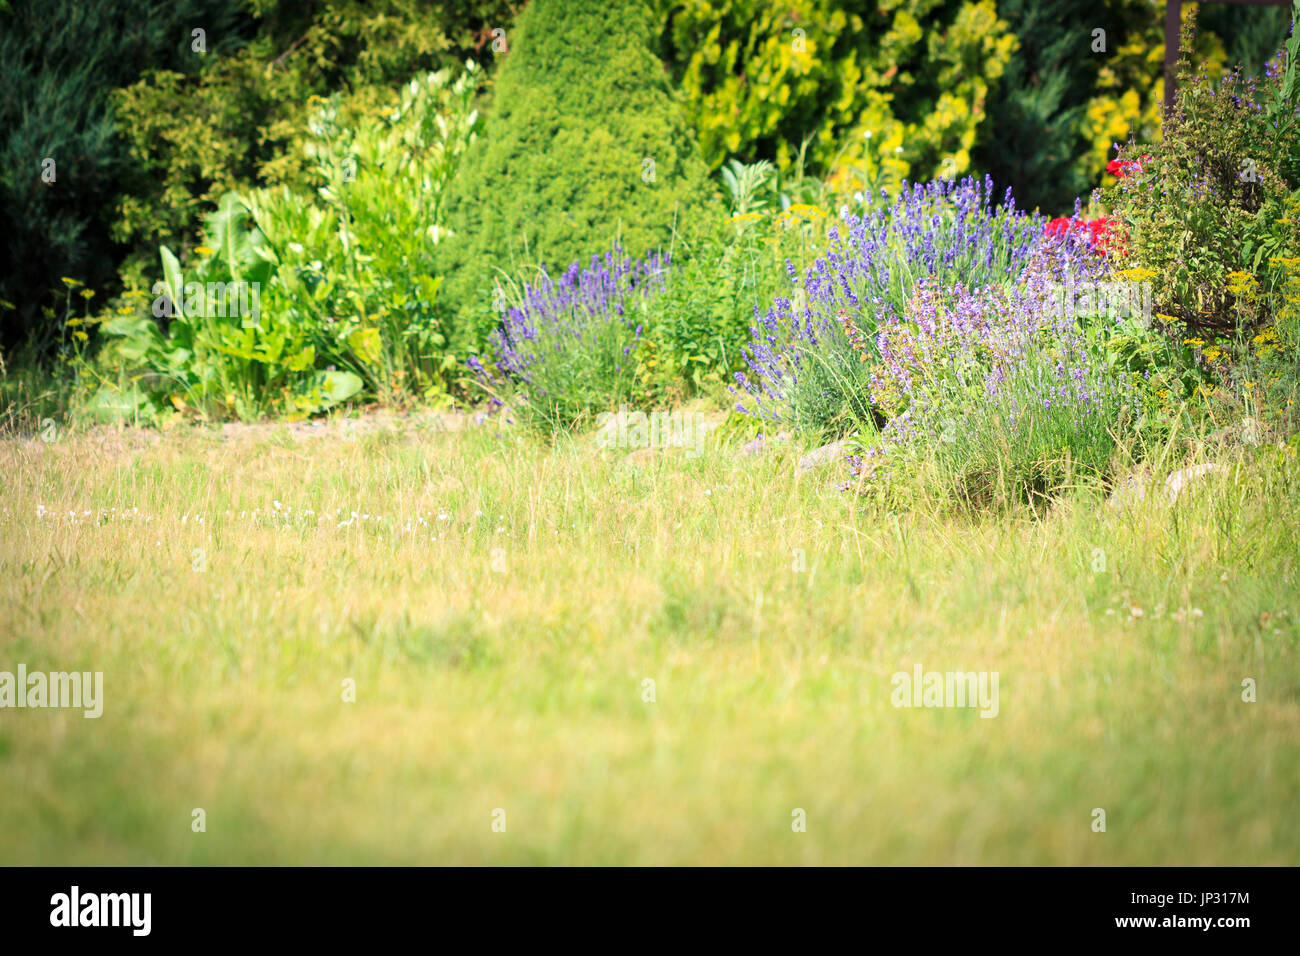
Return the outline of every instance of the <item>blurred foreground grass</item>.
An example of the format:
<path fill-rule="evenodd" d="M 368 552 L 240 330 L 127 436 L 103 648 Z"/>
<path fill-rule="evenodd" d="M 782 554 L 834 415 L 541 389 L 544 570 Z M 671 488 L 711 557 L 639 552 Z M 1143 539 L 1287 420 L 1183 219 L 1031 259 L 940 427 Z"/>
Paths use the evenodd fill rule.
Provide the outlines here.
<path fill-rule="evenodd" d="M 282 430 L 230 442 L 198 429 L 148 436 L 72 434 L 0 443 L 0 669 L 103 671 L 105 704 L 99 720 L 66 710 L 0 709 L 0 862 L 12 864 L 509 863 L 680 864 L 1300 864 L 1300 677 L 1297 570 L 1300 492 L 1294 460 L 1267 448 L 1197 485 L 1172 505 L 1157 497 L 1115 510 L 1100 491 L 1080 489 L 1047 515 L 959 516 L 924 499 L 890 514 L 827 489 L 833 470 L 795 478 L 794 449 L 747 461 L 714 444 L 697 460 L 669 454 L 636 465 L 587 439 L 552 448 L 485 428 L 459 432 L 390 431 L 347 440 L 297 438 Z M 999 711 L 893 708 L 890 676 L 920 663 L 926 671 L 998 671 Z M 1258 701 L 1243 702 L 1243 679 L 1256 681 Z M 207 832 L 192 832 L 193 809 L 205 811 Z M 1106 811 L 1106 832 L 1093 832 L 1094 808 Z M 791 829 L 796 808 L 806 813 L 806 833 Z"/>

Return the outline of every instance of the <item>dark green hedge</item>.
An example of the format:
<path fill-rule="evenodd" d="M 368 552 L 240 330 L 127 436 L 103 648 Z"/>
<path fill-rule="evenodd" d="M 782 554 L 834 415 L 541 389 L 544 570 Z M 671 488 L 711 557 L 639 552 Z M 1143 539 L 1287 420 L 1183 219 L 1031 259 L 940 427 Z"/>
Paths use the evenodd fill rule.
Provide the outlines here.
<path fill-rule="evenodd" d="M 192 29 L 203 28 L 210 57 L 240 40 L 238 0 L 117 0 L 111 3 L 86 3 L 79 0 L 13 0 L 0 6 L 0 217 L 0 297 L 16 308 L 1 308 L 0 344 L 12 346 L 34 336 L 39 348 L 58 329 L 40 315 L 63 274 L 99 286 L 112 276 L 120 256 L 109 236 L 112 203 L 125 172 L 126 148 L 117 136 L 109 103 L 111 90 L 131 82 L 146 68 L 197 71 L 202 56 L 192 50 Z M 43 160 L 53 159 L 54 182 L 42 180 Z"/>

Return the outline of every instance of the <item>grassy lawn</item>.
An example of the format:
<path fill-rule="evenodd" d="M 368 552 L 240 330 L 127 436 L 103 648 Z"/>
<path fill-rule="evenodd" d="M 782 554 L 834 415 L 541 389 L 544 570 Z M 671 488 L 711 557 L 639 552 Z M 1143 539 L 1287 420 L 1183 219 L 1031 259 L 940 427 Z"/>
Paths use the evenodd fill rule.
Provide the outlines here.
<path fill-rule="evenodd" d="M 104 715 L 86 720 L 79 710 L 0 709 L 0 855 L 7 864 L 575 863 L 596 864 L 1300 864 L 1300 675 L 1297 572 L 1300 490 L 1295 461 L 1270 448 L 1218 459 L 1226 466 L 1170 503 L 1160 495 L 1112 508 L 1101 490 L 1080 488 L 1046 514 L 967 515 L 922 497 L 894 514 L 828 488 L 836 469 L 797 475 L 797 447 L 746 460 L 719 437 L 695 460 L 674 452 L 634 461 L 585 437 L 552 446 L 490 427 L 444 432 L 409 427 L 313 439 L 275 428 L 230 440 L 188 426 L 166 433 L 76 433 L 0 444 L 0 669 L 103 671 Z M 893 707 L 891 674 L 923 670 L 998 672 L 999 704 L 993 720 L 973 709 Z M 1255 681 L 1257 700 L 1242 701 L 1244 679 Z"/>

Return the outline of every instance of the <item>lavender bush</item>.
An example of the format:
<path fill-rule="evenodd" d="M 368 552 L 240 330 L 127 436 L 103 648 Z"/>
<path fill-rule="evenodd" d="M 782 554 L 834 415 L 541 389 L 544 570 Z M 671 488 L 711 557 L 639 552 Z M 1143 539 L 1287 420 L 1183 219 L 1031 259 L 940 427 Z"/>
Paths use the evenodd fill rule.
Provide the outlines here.
<path fill-rule="evenodd" d="M 800 276 L 792 264 L 787 267 L 795 294 L 777 299 L 764 317 L 757 310 L 747 353 L 749 372 L 737 374 L 741 411 L 821 433 L 842 432 L 880 418 L 869 406 L 869 379 L 876 356 L 873 345 L 877 330 L 899 321 L 918 282 L 926 278 L 943 286 L 959 280 L 973 289 L 1015 283 L 1042 234 L 1042 219 L 1017 211 L 1009 190 L 996 208 L 991 180 L 963 179 L 904 185 L 892 203 L 883 192 L 874 204 L 869 196 L 862 216 L 842 211 L 843 227 L 830 230 L 827 250 Z"/>
<path fill-rule="evenodd" d="M 1106 319 L 1084 325 L 1062 307 L 1056 293 L 1063 258 L 1070 254 L 1052 241 L 1034 254 L 1016 284 L 975 288 L 959 282 L 945 288 L 931 278 L 919 282 L 903 318 L 881 329 L 875 340 L 869 390 L 872 404 L 891 415 L 877 443 L 851 461 L 851 473 L 859 486 L 899 461 L 914 464 L 919 456 L 932 460 L 965 498 L 979 500 L 1046 496 L 1075 474 L 1105 475 L 1138 399 L 1126 369 L 1111 360 Z"/>
<path fill-rule="evenodd" d="M 850 463 L 858 487 L 902 462 L 911 469 L 924 457 L 972 498 L 1044 495 L 1081 470 L 1103 474 L 1111 463 L 1119 433 L 1137 403 L 1129 372 L 1110 349 L 1120 328 L 1110 317 L 1077 317 L 1059 296 L 1062 290 L 1105 277 L 1106 263 L 1076 214 L 1062 229 L 1046 230 L 1043 218 L 1018 211 L 1009 192 L 994 206 L 992 182 L 969 179 L 905 186 L 899 198 L 854 216 L 842 211 L 845 231 L 831 230 L 827 252 L 800 276 L 790 267 L 795 297 L 779 298 L 752 331 L 748 374 L 738 375 L 742 411 L 822 433 L 858 431 L 870 446 Z"/>
<path fill-rule="evenodd" d="M 635 262 L 616 246 L 602 257 L 594 255 L 586 269 L 574 261 L 556 284 L 542 267 L 538 281 L 523 288 L 516 305 L 508 310 L 502 325 L 489 339 L 495 354 L 492 369 L 473 356 L 468 363 L 477 384 L 489 394 L 494 404 L 509 404 L 514 413 L 533 423 L 549 429 L 572 427 L 598 410 L 606 410 L 631 397 L 635 384 L 635 349 L 640 341 L 648 301 L 663 290 L 669 265 L 668 256 L 656 254 Z"/>

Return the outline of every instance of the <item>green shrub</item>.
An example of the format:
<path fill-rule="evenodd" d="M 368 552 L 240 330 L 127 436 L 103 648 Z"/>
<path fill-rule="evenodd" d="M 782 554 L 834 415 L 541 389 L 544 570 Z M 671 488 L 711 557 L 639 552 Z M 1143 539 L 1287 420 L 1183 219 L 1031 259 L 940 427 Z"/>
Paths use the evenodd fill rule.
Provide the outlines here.
<path fill-rule="evenodd" d="M 1177 105 L 1160 142 L 1123 147 L 1120 159 L 1130 172 L 1100 194 L 1121 234 L 1114 251 L 1118 264 L 1154 269 L 1158 310 L 1181 321 L 1195 338 L 1234 334 L 1241 319 L 1232 273 L 1247 273 L 1266 299 L 1277 294 L 1287 277 L 1280 261 L 1300 254 L 1300 232 L 1295 225 L 1295 204 L 1300 198 L 1300 124 L 1295 116 L 1300 93 L 1296 70 L 1300 55 L 1300 36 L 1291 35 L 1285 56 L 1259 81 L 1234 71 L 1215 84 L 1204 69 L 1192 70 L 1187 54 L 1190 44 L 1190 25 L 1184 32 Z"/>
<path fill-rule="evenodd" d="M 986 102 L 1017 42 L 990 0 L 916 0 L 866 5 L 835 0 L 802 0 L 778 5 L 759 0 L 660 2 L 656 5 L 666 19 L 660 47 L 682 89 L 707 162 L 716 169 L 729 157 L 773 160 L 783 169 L 795 164 L 806 141 L 811 169 L 829 173 L 839 158 L 860 168 L 871 188 L 912 178 L 965 171 L 986 113 Z"/>
<path fill-rule="evenodd" d="M 1119 434 L 1134 434 L 1139 377 L 1115 359 L 1115 337 L 1146 337 L 1141 315 L 1097 314 L 1078 316 L 1059 297 L 1061 275 L 1101 276 L 1101 264 L 1081 261 L 1074 250 L 1046 247 L 1037 250 L 1011 284 L 975 287 L 925 278 L 918 282 L 901 320 L 883 325 L 870 349 L 859 343 L 865 361 L 877 364 L 869 385 L 872 404 L 890 415 L 887 426 L 854 464 L 855 475 L 864 482 L 897 477 L 922 463 L 932 466 L 961 499 L 974 504 L 1048 498 L 1081 475 L 1105 479 L 1111 472 Z"/>
<path fill-rule="evenodd" d="M 560 270 L 617 240 L 634 257 L 668 245 L 673 226 L 707 191 L 705 168 L 687 122 L 672 97 L 663 68 L 651 50 L 651 23 L 647 6 L 634 0 L 533 0 L 521 16 L 498 76 L 484 138 L 466 159 L 449 195 L 449 224 L 454 232 L 446 257 L 448 305 L 461 313 L 473 335 L 463 344 L 474 345 L 495 322 L 493 295 L 501 272 L 516 275 L 541 263 Z"/>
<path fill-rule="evenodd" d="M 160 66 L 114 96 L 116 116 L 131 153 L 113 223 L 114 238 L 138 253 L 126 266 L 137 283 L 147 274 L 160 242 L 182 250 L 198 240 L 197 225 L 225 192 L 267 186 L 321 186 L 302 133 L 319 97 L 346 90 L 339 121 L 344 127 L 361 121 L 367 111 L 397 105 L 395 89 L 414 76 L 457 65 L 480 44 L 485 28 L 506 26 L 513 17 L 508 0 L 335 0 L 307 5 L 282 0 L 253 0 L 248 5 L 256 19 L 249 41 L 227 54 L 201 57 L 201 70 L 190 75 Z"/>
<path fill-rule="evenodd" d="M 154 316 L 141 308 L 105 321 L 102 331 L 117 340 L 102 358 L 101 367 L 113 370 L 128 366 L 146 373 L 143 400 L 155 408 L 168 404 L 214 417 L 254 418 L 272 412 L 298 417 L 320 411 L 360 392 L 393 404 L 443 395 L 461 367 L 446 349 L 450 337 L 433 308 L 441 281 L 434 273 L 433 251 L 445 233 L 440 211 L 444 187 L 479 124 L 472 102 L 479 74 L 474 63 L 453 83 L 447 70 L 411 81 L 399 94 L 396 108 L 365 113 L 355 129 L 339 125 L 343 95 L 318 105 L 308 119 L 309 136 L 303 146 L 314 178 L 325 184 L 317 190 L 293 190 L 286 186 L 227 195 L 206 222 L 205 240 L 187 271 L 165 245 L 162 250 L 165 279 L 155 287 Z M 239 308 L 191 292 L 191 285 L 237 291 Z M 112 398 L 111 381 L 95 400 L 109 418 L 123 403 Z M 169 319 L 161 330 L 153 316 Z"/>
<path fill-rule="evenodd" d="M 765 162 L 747 165 L 734 161 L 721 172 L 727 200 L 712 204 L 674 239 L 673 268 L 665 291 L 651 302 L 646 337 L 639 352 L 640 386 L 646 398 L 671 402 L 722 389 L 733 373 L 745 367 L 744 352 L 756 312 L 789 287 L 789 264 L 801 269 L 823 243 L 827 213 L 818 203 L 824 199 L 816 182 L 797 173 L 784 181 L 774 166 Z"/>

